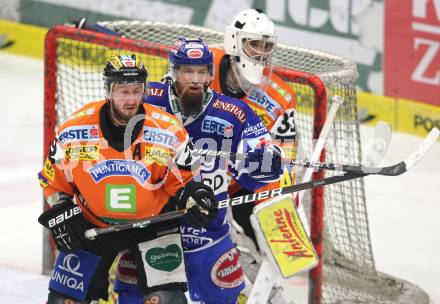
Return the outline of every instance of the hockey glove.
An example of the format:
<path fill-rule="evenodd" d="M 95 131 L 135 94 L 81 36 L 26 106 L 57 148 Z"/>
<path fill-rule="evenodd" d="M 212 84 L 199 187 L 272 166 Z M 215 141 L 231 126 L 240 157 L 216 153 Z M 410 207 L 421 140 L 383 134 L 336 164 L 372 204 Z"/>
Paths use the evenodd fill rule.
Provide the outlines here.
<path fill-rule="evenodd" d="M 244 164 L 245 168 L 249 168 L 249 176 L 256 180 L 260 182 L 269 182 L 277 180 L 283 174 L 282 157 L 282 151 L 280 147 L 276 145 L 271 144 L 267 145 L 267 144 L 250 151 L 247 155 L 247 158 Z"/>
<path fill-rule="evenodd" d="M 52 236 L 55 241 L 58 251 L 70 251 L 84 248 L 83 244 L 85 240 L 84 233 L 90 226 L 89 222 L 85 219 L 79 206 L 75 204 L 70 200 L 56 205 L 42 213 L 38 219 L 39 223 L 51 231 Z"/>
<path fill-rule="evenodd" d="M 208 186 L 202 183 L 190 181 L 184 188 L 179 189 L 174 199 L 176 205 L 178 209 L 187 209 L 184 218 L 190 226 L 201 227 L 207 225 L 215 218 L 218 212 L 218 204 L 214 196 L 213 190 Z"/>

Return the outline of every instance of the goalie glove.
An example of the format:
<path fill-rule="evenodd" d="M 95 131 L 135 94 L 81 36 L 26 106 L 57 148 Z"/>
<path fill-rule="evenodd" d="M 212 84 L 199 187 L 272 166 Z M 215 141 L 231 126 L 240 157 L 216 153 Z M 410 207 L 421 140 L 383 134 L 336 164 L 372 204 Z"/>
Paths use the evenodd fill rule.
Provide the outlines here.
<path fill-rule="evenodd" d="M 256 180 L 260 182 L 270 182 L 278 180 L 283 173 L 283 168 L 282 159 L 283 155 L 282 150 L 279 146 L 272 144 L 265 144 L 261 146 L 254 149 L 247 153 L 247 158 L 245 161 L 244 167 L 249 169 L 249 176 Z"/>
<path fill-rule="evenodd" d="M 208 224 L 215 218 L 218 212 L 218 204 L 214 196 L 213 190 L 208 186 L 200 182 L 191 181 L 186 186 L 179 189 L 176 195 L 173 199 L 178 209 L 187 209 L 184 218 L 188 224 L 199 228 Z"/>
<path fill-rule="evenodd" d="M 56 244 L 57 249 L 60 251 L 70 251 L 84 248 L 84 245 L 87 241 L 84 236 L 84 232 L 92 226 L 84 217 L 80 207 L 72 202 L 70 199 L 66 201 L 56 205 L 42 213 L 38 219 L 39 223 L 51 231 L 51 234 Z"/>

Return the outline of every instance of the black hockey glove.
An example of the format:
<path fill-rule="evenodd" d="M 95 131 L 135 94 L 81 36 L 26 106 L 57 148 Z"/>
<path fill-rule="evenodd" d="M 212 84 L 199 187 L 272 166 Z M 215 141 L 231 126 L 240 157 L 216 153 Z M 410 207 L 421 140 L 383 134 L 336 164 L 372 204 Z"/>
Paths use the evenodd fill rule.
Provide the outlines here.
<path fill-rule="evenodd" d="M 200 182 L 195 182 L 191 181 L 184 187 L 178 190 L 178 191 L 173 199 L 178 209 L 188 209 L 184 217 L 189 225 L 197 227 L 201 227 L 210 223 L 216 216 L 218 212 L 218 204 L 214 196 L 213 190 L 208 186 Z"/>
<path fill-rule="evenodd" d="M 62 203 L 58 204 L 42 213 L 38 219 L 39 223 L 50 230 L 53 238 L 59 251 L 65 251 L 81 249 L 87 241 L 84 236 L 84 232 L 92 225 L 85 219 L 79 206 L 75 204 L 70 200 L 69 200 Z"/>

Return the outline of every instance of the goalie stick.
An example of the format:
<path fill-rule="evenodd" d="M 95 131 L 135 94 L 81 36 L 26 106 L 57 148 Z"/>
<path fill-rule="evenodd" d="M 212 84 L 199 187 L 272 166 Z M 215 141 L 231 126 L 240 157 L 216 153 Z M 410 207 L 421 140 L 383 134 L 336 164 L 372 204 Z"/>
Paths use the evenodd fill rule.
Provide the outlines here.
<path fill-rule="evenodd" d="M 218 208 L 224 208 L 241 204 L 254 202 L 261 199 L 268 198 L 312 188 L 328 185 L 367 176 L 374 173 L 362 172 L 349 172 L 342 175 L 333 176 L 317 180 L 311 181 L 290 186 L 247 195 L 223 200 L 219 202 Z M 185 210 L 179 210 L 158 215 L 135 221 L 128 223 L 114 225 L 107 227 L 90 229 L 85 232 L 85 236 L 90 239 L 99 235 L 134 228 L 143 228 L 151 224 L 167 220 L 178 218 L 184 215 Z M 383 168 L 391 168 L 396 167 L 396 169 L 389 169 L 397 173 L 388 176 L 394 176 L 402 174 L 407 171 L 416 164 L 419 160 L 423 158 L 428 151 L 439 138 L 440 132 L 437 128 L 434 128 L 412 154 L 404 160 L 399 162 L 395 165 Z"/>

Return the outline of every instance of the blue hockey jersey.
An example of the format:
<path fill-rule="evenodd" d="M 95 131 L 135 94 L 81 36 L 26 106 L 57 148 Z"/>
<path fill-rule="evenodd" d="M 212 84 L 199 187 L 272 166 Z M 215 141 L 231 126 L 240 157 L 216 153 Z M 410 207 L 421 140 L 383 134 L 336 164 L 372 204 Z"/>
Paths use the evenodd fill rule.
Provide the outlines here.
<path fill-rule="evenodd" d="M 205 95 L 202 111 L 195 116 L 183 117 L 180 111 L 178 101 L 170 85 L 165 83 L 150 82 L 148 93 L 145 102 L 156 106 L 174 115 L 181 120 L 193 142 L 195 149 L 245 153 L 253 149 L 263 142 L 267 142 L 271 140 L 270 136 L 260 118 L 253 112 L 249 106 L 242 101 L 218 93 L 209 89 Z M 203 156 L 200 174 L 195 180 L 201 180 L 214 190 L 215 197 L 219 201 L 227 198 L 228 181 L 228 170 L 234 178 L 243 188 L 253 191 L 265 185 L 251 178 L 245 169 L 241 168 L 237 162 L 232 162 L 226 159 L 213 156 Z M 216 219 L 206 227 L 198 229 L 182 222 L 182 235 L 185 249 L 190 250 L 211 244 L 225 235 L 229 229 L 229 224 L 225 221 L 226 209 L 221 209 Z"/>

